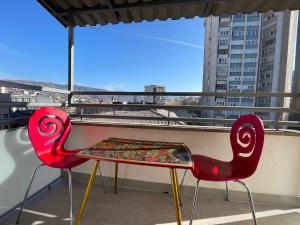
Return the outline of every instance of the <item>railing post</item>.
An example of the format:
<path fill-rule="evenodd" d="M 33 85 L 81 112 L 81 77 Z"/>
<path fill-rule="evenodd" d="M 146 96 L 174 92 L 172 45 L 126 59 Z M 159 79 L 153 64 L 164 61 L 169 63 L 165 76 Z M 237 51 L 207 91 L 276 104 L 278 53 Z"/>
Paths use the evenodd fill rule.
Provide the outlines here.
<path fill-rule="evenodd" d="M 73 14 L 69 14 L 69 18 L 68 35 L 68 92 L 69 90 L 68 99 L 68 103 L 70 106 L 71 102 L 71 95 L 74 90 L 74 27 L 73 18 Z"/>
<path fill-rule="evenodd" d="M 282 113 L 278 113 L 276 117 L 277 119 L 276 120 L 276 124 L 275 129 L 278 131 L 280 128 L 279 121 L 282 121 L 283 119 L 283 113 L 281 112 Z"/>
<path fill-rule="evenodd" d="M 297 38 L 296 41 L 296 47 L 295 66 L 294 77 L 295 87 L 295 91 L 296 93 L 300 93 L 300 10 L 298 13 Z M 300 110 L 300 97 L 296 97 L 294 102 L 295 102 L 294 106 L 297 111 L 299 112 Z M 291 119 L 289 120 L 300 121 L 300 114 L 294 113 Z M 300 183 L 298 178 L 297 186 L 297 190 L 299 194 L 300 192 Z M 299 179 L 300 178 L 299 174 L 298 177 Z"/>
<path fill-rule="evenodd" d="M 296 89 L 296 93 L 300 93 L 300 13 L 298 16 L 298 20 L 297 37 L 296 47 L 295 68 L 295 72 L 294 76 L 295 76 Z M 300 98 L 298 97 L 295 102 L 295 107 L 299 112 L 300 110 Z M 299 115 L 296 116 L 299 117 Z"/>

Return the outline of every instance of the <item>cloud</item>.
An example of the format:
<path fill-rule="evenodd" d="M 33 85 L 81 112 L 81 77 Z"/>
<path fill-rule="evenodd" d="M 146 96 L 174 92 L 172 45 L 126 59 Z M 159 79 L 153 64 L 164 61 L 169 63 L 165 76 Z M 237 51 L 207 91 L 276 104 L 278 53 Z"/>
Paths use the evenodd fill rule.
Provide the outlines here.
<path fill-rule="evenodd" d="M 18 56 L 23 55 L 21 53 L 10 47 L 2 43 L 0 43 L 0 52 L 4 53 L 5 54 L 16 55 Z"/>
<path fill-rule="evenodd" d="M 124 31 L 109 28 L 108 30 L 117 32 L 122 33 L 133 36 L 149 39 L 159 41 L 165 42 L 169 43 L 183 46 L 188 47 L 204 49 L 204 46 L 182 41 L 166 38 L 159 37 L 155 36 L 147 35 L 136 33 Z"/>
<path fill-rule="evenodd" d="M 115 83 L 110 83 L 104 87 L 102 88 L 109 91 L 124 91 L 124 90 L 126 86 L 126 84 L 122 83 L 117 84 Z"/>

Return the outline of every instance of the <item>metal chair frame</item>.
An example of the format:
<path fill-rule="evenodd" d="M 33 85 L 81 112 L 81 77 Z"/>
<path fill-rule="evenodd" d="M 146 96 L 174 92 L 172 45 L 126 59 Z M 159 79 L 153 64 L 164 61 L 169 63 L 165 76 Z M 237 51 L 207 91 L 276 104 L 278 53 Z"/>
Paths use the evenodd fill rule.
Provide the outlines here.
<path fill-rule="evenodd" d="M 233 152 L 233 158 L 231 162 L 226 162 L 200 155 L 193 155 L 193 161 L 194 163 L 192 171 L 193 174 L 197 179 L 193 202 L 191 211 L 190 222 L 189 224 L 192 225 L 198 196 L 199 184 L 200 180 L 203 180 L 217 182 L 226 182 L 225 196 L 225 200 L 229 201 L 228 181 L 232 181 L 241 184 L 247 191 L 253 219 L 254 225 L 257 225 L 257 222 L 252 194 L 248 186 L 240 180 L 251 176 L 255 173 L 263 149 L 264 139 L 264 128 L 263 123 L 259 117 L 252 114 L 241 116 L 233 125 L 230 134 L 230 139 Z M 182 180 L 183 185 L 185 173 Z"/>
<path fill-rule="evenodd" d="M 34 112 L 30 119 L 28 128 L 29 136 L 38 158 L 43 162 L 35 167 L 32 173 L 30 181 L 25 193 L 15 224 L 19 224 L 24 206 L 29 194 L 34 179 L 39 168 L 46 166 L 66 170 L 68 175 L 69 196 L 70 206 L 70 224 L 73 225 L 72 198 L 72 177 L 71 168 L 79 165 L 87 161 L 86 159 L 81 159 L 75 155 L 80 150 L 69 151 L 64 148 L 64 144 L 71 130 L 71 124 L 68 115 L 63 111 L 55 108 L 47 107 L 42 107 Z M 99 172 L 102 182 L 103 192 L 106 194 L 104 180 L 101 172 L 99 168 Z M 62 159 L 67 158 L 72 159 L 67 162 Z M 52 153 L 56 151 L 56 155 Z M 43 153 L 47 152 L 47 154 Z"/>

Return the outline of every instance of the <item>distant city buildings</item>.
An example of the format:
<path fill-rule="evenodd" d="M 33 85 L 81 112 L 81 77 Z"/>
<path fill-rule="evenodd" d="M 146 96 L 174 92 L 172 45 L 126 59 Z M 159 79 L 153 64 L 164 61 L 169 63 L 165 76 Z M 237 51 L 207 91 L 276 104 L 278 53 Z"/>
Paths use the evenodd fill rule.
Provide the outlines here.
<path fill-rule="evenodd" d="M 6 119 L 10 118 L 10 108 L 8 107 L 1 107 L 0 110 L 0 119 Z M 11 102 L 11 98 L 10 94 L 5 93 L 1 93 L 0 96 L 0 103 L 4 103 Z M 10 124 L 1 124 L 0 126 L 0 130 L 4 129 L 8 129 L 10 128 Z"/>
<path fill-rule="evenodd" d="M 166 100 L 165 96 L 157 96 L 153 95 L 155 96 L 146 96 L 145 99 L 145 103 L 148 104 L 165 104 Z M 163 85 L 148 85 L 144 87 L 144 91 L 147 92 L 164 92 L 166 91 L 166 87 Z"/>
<path fill-rule="evenodd" d="M 48 103 L 52 102 L 51 97 L 42 95 L 40 95 L 40 93 L 36 91 L 31 91 L 14 88 L 12 88 L 0 87 L 0 103 L 7 103 L 9 105 L 5 107 L 1 107 L 0 110 L 0 119 L 4 120 L 0 125 L 0 130 L 5 129 L 13 128 L 18 126 L 21 125 L 25 125 L 26 123 L 27 122 L 21 120 L 17 122 L 5 122 L 5 118 L 6 119 L 21 117 L 29 117 L 35 108 L 26 106 L 27 107 L 14 107 L 8 103 Z"/>
<path fill-rule="evenodd" d="M 291 92 L 292 70 L 293 66 L 295 37 L 297 25 L 297 12 L 283 11 L 285 12 L 271 12 L 263 14 L 258 13 L 244 14 L 239 14 L 231 16 L 213 17 L 208 17 L 205 22 L 205 44 L 204 63 L 203 92 L 232 93 L 278 92 Z M 256 106 L 265 107 L 286 107 L 290 104 L 289 99 L 242 97 L 233 97 L 202 97 L 202 104 L 209 106 L 239 106 L 252 107 Z M 229 118 L 236 118 L 241 114 L 238 112 L 231 112 L 219 111 L 217 112 L 209 112 L 203 113 L 204 117 Z M 259 113 L 263 119 L 276 119 L 276 113 Z"/>

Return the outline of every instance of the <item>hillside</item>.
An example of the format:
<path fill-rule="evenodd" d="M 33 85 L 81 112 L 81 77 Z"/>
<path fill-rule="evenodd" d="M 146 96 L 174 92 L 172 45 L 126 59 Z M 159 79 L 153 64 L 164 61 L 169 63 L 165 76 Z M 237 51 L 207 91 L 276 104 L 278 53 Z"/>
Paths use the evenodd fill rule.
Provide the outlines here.
<path fill-rule="evenodd" d="M 67 89 L 67 84 L 58 84 L 50 82 L 35 81 L 29 80 L 7 80 L 7 81 L 20 83 L 34 85 L 48 87 L 59 89 Z M 99 88 L 87 87 L 88 86 L 75 85 L 74 89 L 76 90 L 74 91 L 107 91 L 107 90 Z"/>

